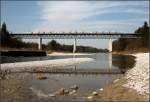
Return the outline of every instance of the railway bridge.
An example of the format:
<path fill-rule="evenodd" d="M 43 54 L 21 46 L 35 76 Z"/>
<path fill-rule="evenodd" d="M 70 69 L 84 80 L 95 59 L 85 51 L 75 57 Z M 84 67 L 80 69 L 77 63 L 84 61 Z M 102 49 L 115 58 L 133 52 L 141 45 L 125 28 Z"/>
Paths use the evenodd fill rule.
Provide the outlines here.
<path fill-rule="evenodd" d="M 93 33 L 77 32 L 69 32 L 65 33 L 67 32 L 55 33 L 52 32 L 48 33 L 11 33 L 10 36 L 15 38 L 28 39 L 39 39 L 38 47 L 40 51 L 42 48 L 42 39 L 74 39 L 74 43 L 73 50 L 74 54 L 76 51 L 76 45 L 77 39 L 109 39 L 109 52 L 113 51 L 112 50 L 112 39 L 125 38 L 139 38 L 141 34 L 131 33 L 101 33 L 97 32 L 95 33 L 91 32 Z"/>

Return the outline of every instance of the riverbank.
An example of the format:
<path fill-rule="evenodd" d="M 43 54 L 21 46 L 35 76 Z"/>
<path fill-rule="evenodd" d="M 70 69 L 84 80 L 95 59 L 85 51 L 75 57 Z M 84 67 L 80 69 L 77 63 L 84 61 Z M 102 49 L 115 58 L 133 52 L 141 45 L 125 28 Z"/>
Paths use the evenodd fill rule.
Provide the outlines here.
<path fill-rule="evenodd" d="M 16 56 L 14 57 L 22 56 L 26 57 L 33 56 L 46 56 L 46 52 L 44 51 L 31 51 L 27 50 L 29 51 L 0 51 L 1 56 Z"/>
<path fill-rule="evenodd" d="M 87 62 L 95 60 L 91 58 L 67 58 L 65 59 L 59 59 L 51 60 L 35 61 L 21 62 L 11 63 L 7 63 L 1 64 L 1 69 L 2 71 L 17 72 L 46 72 L 52 69 L 53 68 L 61 67 L 59 68 L 66 66 L 71 66 L 71 65 Z"/>
<path fill-rule="evenodd" d="M 1 51 L 0 52 L 1 56 L 15 56 L 15 57 L 19 56 L 23 56 L 28 57 L 33 56 L 37 57 L 35 56 L 47 56 L 45 55 L 52 56 L 69 56 L 84 55 L 92 55 L 96 53 L 79 53 L 65 52 L 58 52 L 44 51 L 40 50 L 42 51 L 38 50 L 3 50 Z"/>
<path fill-rule="evenodd" d="M 105 87 L 103 90 L 101 89 L 97 91 L 97 94 L 89 96 L 88 99 L 88 100 L 97 101 L 118 101 L 123 102 L 121 101 L 135 102 L 140 101 L 138 102 L 145 101 L 149 102 L 149 53 L 140 53 L 136 54 L 131 54 L 136 57 L 136 64 L 133 68 L 129 70 L 125 73 L 124 77 L 121 78 L 116 80 L 110 85 Z"/>
<path fill-rule="evenodd" d="M 53 52 L 49 54 L 46 55 L 51 56 L 69 56 L 82 55 L 93 55 L 95 53 L 74 53 L 62 52 Z"/>

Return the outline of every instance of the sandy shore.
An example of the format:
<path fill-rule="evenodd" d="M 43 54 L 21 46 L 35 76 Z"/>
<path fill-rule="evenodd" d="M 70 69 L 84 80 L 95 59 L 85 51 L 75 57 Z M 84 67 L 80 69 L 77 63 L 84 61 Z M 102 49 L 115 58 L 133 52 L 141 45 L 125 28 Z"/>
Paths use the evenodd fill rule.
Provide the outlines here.
<path fill-rule="evenodd" d="M 66 56 L 69 55 L 67 56 L 73 55 L 71 56 L 78 55 L 93 55 L 95 53 L 71 53 L 59 52 L 54 52 L 50 54 L 47 55 L 50 56 Z"/>
<path fill-rule="evenodd" d="M 97 101 L 102 101 L 100 102 L 107 101 L 116 101 L 120 102 L 124 101 L 133 102 L 142 102 L 144 101 L 149 102 L 149 53 L 140 53 L 136 54 L 131 54 L 136 57 L 136 65 L 131 69 L 126 72 L 124 77 L 121 78 L 114 81 L 111 85 L 107 86 L 102 90 L 97 90 L 97 92 L 98 94 L 94 96 L 95 95 L 90 95 L 88 100 Z"/>
<path fill-rule="evenodd" d="M 37 70 L 37 69 L 43 71 L 49 70 L 53 68 L 60 67 L 68 66 L 76 64 L 83 63 L 90 61 L 91 61 L 95 60 L 91 58 L 68 58 L 64 59 L 60 59 L 50 60 L 39 61 L 35 61 L 23 62 L 9 63 L 1 64 L 1 69 L 2 71 L 6 70 L 10 72 L 31 72 L 29 71 L 33 72 Z"/>

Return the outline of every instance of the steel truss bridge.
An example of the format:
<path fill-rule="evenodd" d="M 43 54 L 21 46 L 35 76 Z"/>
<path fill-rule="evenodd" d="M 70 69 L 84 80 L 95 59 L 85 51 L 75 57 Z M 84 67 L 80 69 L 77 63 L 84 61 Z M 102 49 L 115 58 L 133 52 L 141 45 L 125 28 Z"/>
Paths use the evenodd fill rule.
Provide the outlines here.
<path fill-rule="evenodd" d="M 61 32 L 63 33 L 54 33 L 50 32 L 52 33 L 14 33 L 10 34 L 11 37 L 25 39 L 39 39 L 39 44 L 38 44 L 39 46 L 38 47 L 40 51 L 42 48 L 42 39 L 75 39 L 74 41 L 73 52 L 76 52 L 76 39 L 109 39 L 109 50 L 111 53 L 112 49 L 112 43 L 111 39 L 126 38 L 140 38 L 141 34 L 129 33 L 86 33 L 80 32 L 82 33 L 78 32 L 73 33 L 71 32 L 67 33 Z"/>
<path fill-rule="evenodd" d="M 141 34 L 129 33 L 12 33 L 14 34 L 9 34 L 13 37 L 27 39 L 36 39 L 40 38 L 45 39 L 111 39 L 126 38 L 136 38 L 140 37 Z"/>

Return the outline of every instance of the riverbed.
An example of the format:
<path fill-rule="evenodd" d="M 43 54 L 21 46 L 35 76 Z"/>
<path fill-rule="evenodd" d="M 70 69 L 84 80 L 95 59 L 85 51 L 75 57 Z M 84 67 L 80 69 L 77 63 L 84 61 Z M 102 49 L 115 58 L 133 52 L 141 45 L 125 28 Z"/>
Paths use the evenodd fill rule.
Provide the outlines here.
<path fill-rule="evenodd" d="M 23 57 L 17 58 L 13 57 L 5 57 L 5 60 L 3 60 L 3 64 L 7 64 L 14 62 L 16 63 L 21 62 L 27 62 L 36 61 L 43 60 L 41 61 L 48 60 L 64 59 L 69 58 L 90 58 L 94 60 L 86 62 L 80 63 L 76 63 L 72 65 L 60 67 L 57 69 L 62 70 L 71 69 L 71 73 L 60 73 L 54 72 L 56 73 L 26 72 L 15 72 L 6 74 L 3 79 L 0 80 L 1 82 L 1 96 L 2 102 L 28 102 L 26 101 L 35 102 L 49 102 L 50 100 L 55 102 L 59 102 L 84 101 L 91 92 L 100 88 L 104 88 L 106 86 L 110 84 L 116 79 L 122 77 L 124 72 L 133 67 L 135 63 L 134 59 L 135 58 L 131 56 L 117 55 L 112 55 L 109 53 L 96 53 L 98 54 L 86 55 L 79 55 L 73 56 L 69 55 L 65 56 L 58 56 L 36 57 Z M 56 95 L 51 95 L 56 92 L 62 88 L 69 91 L 70 92 L 73 90 L 70 88 L 76 85 L 78 88 L 74 94 Z M 81 71 L 85 72 L 83 71 L 89 72 L 93 71 L 100 72 L 106 72 L 102 74 L 98 73 L 96 74 L 92 73 L 75 73 L 78 71 Z M 119 71 L 119 74 L 114 73 Z M 11 60 L 10 61 L 9 63 L 7 59 Z M 52 67 L 48 67 L 49 70 Z M 122 67 L 122 63 L 124 63 L 123 65 Z M 42 78 L 44 79 L 40 79 L 40 77 Z M 56 69 L 55 67 L 54 70 Z M 112 72 L 111 74 L 109 73 Z"/>

